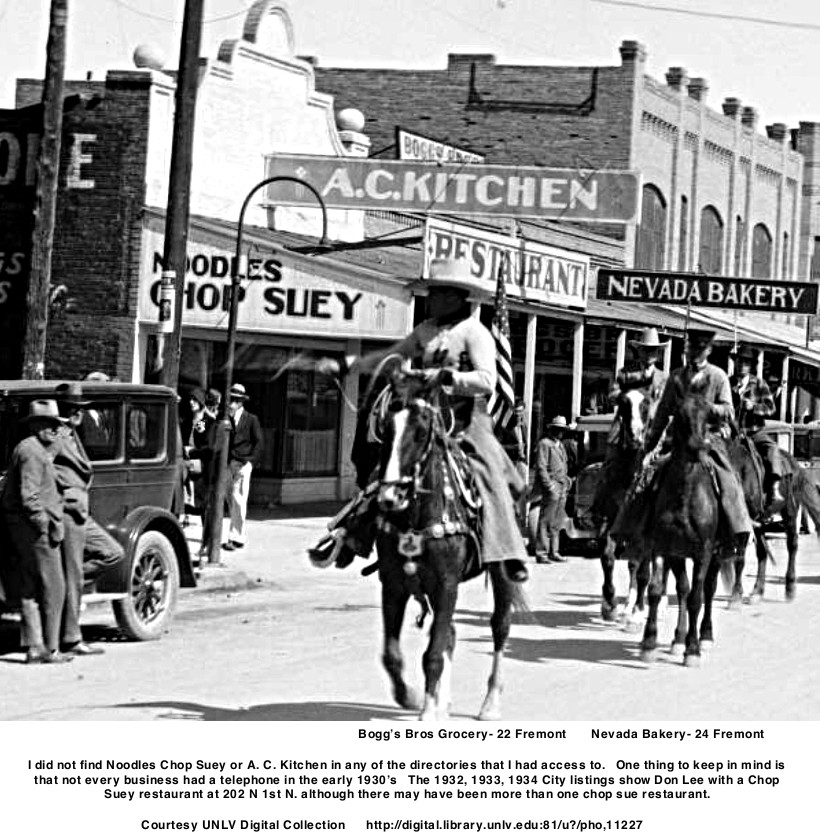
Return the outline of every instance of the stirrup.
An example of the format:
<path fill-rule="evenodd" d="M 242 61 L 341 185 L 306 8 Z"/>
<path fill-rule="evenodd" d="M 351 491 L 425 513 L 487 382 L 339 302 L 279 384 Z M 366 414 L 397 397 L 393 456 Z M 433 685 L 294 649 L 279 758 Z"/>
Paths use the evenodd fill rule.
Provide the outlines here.
<path fill-rule="evenodd" d="M 328 567 L 333 564 L 336 560 L 344 542 L 344 535 L 343 530 L 338 529 L 327 534 L 321 539 L 317 545 L 308 549 L 309 560 L 313 566 L 323 569 Z"/>

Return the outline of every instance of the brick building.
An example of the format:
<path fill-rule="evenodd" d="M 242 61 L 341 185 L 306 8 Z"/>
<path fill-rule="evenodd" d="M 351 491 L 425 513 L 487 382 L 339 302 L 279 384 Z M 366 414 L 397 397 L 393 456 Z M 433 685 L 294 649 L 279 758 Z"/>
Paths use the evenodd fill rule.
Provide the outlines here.
<path fill-rule="evenodd" d="M 386 152 L 395 144 L 397 128 L 420 133 L 481 155 L 494 164 L 636 170 L 642 174 L 642 210 L 639 224 L 596 229 L 623 240 L 628 267 L 703 272 L 707 274 L 800 280 L 818 276 L 817 242 L 820 238 L 820 207 L 816 198 L 820 174 L 820 125 L 803 121 L 794 131 L 781 124 L 768 125 L 764 136 L 757 131 L 757 112 L 734 98 L 726 98 L 718 111 L 707 104 L 708 81 L 689 77 L 685 69 L 670 67 L 663 84 L 645 73 L 646 49 L 635 41 L 622 42 L 619 66 L 588 67 L 499 65 L 491 54 L 450 54 L 446 69 L 422 70 L 316 68 L 317 83 L 343 106 L 354 103 L 368 115 L 365 128 L 375 148 Z M 784 377 L 789 360 L 817 365 L 811 354 L 790 349 L 805 345 L 805 321 L 746 312 L 736 315 L 695 313 L 696 319 L 717 324 L 724 333 L 756 342 L 767 351 L 766 370 Z"/>

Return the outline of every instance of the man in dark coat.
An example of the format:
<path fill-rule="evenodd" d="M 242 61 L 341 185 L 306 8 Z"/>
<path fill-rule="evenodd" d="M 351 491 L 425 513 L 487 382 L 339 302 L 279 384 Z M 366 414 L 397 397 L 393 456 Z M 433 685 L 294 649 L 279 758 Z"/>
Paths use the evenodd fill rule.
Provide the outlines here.
<path fill-rule="evenodd" d="M 84 419 L 84 410 L 91 403 L 83 400 L 81 383 L 71 382 L 57 386 L 55 392 L 61 416 L 66 420 L 54 445 L 54 465 L 63 502 L 64 539 L 61 546 L 66 584 L 66 596 L 61 637 L 64 652 L 76 655 L 92 655 L 104 653 L 103 648 L 90 646 L 83 640 L 80 625 L 80 610 L 83 587 L 86 580 L 92 580 L 124 559 L 124 552 L 119 543 L 115 540 L 91 518 L 89 511 L 89 491 L 92 479 L 92 466 L 77 432 Z"/>
<path fill-rule="evenodd" d="M 263 436 L 258 418 L 243 407 L 249 398 L 243 384 L 233 384 L 230 390 L 229 401 L 229 412 L 232 424 L 229 449 L 229 461 L 231 480 L 231 486 L 229 495 L 230 513 L 230 525 L 228 542 L 224 546 L 225 550 L 241 549 L 246 543 L 245 521 L 252 469 L 260 463 L 263 449 Z"/>
<path fill-rule="evenodd" d="M 732 398 L 738 427 L 751 438 L 763 462 L 767 506 L 784 499 L 780 487 L 780 482 L 784 473 L 782 459 L 775 437 L 771 434 L 762 431 L 766 418 L 774 416 L 775 408 L 773 396 L 766 381 L 753 374 L 752 369 L 758 364 L 759 352 L 750 346 L 743 344 L 730 354 L 735 362 L 736 372 L 731 379 Z"/>
<path fill-rule="evenodd" d="M 31 401 L 29 414 L 24 420 L 32 434 L 21 441 L 14 449 L 0 503 L 15 553 L 14 573 L 18 580 L 22 611 L 21 643 L 26 651 L 26 664 L 48 664 L 65 662 L 74 657 L 59 652 L 61 622 L 65 598 L 65 583 L 60 547 L 63 537 L 63 506 L 53 462 L 53 447 L 62 424 L 57 404 L 53 399 Z"/>

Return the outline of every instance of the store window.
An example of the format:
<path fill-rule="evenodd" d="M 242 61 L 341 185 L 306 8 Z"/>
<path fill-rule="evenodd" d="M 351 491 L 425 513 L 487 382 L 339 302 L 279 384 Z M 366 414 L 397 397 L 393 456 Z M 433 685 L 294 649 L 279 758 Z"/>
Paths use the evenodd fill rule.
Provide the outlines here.
<path fill-rule="evenodd" d="M 635 268 L 651 270 L 659 270 L 664 268 L 666 223 L 666 204 L 660 192 L 655 186 L 645 184 L 643 188 L 641 221 L 637 233 L 635 260 Z"/>
<path fill-rule="evenodd" d="M 291 347 L 240 343 L 235 352 L 233 380 L 245 386 L 249 396 L 246 408 L 259 417 L 265 447 L 257 473 L 273 477 L 296 476 L 330 476 L 338 474 L 339 438 L 342 398 L 337 379 L 315 373 L 312 368 L 312 360 L 320 355 L 343 359 L 343 354 L 319 349 L 314 340 L 312 352 Z M 224 389 L 225 343 L 185 338 L 181 363 L 198 387 Z"/>
<path fill-rule="evenodd" d="M 720 216 L 714 207 L 706 206 L 701 213 L 699 259 L 698 270 L 703 273 L 711 275 L 718 275 L 722 273 L 723 263 L 723 240 L 724 226 Z"/>
<path fill-rule="evenodd" d="M 685 271 L 687 266 L 687 250 L 689 242 L 688 238 L 689 212 L 689 206 L 687 196 L 682 196 L 680 206 L 679 234 L 678 253 L 678 271 Z"/>
<path fill-rule="evenodd" d="M 753 229 L 752 249 L 752 269 L 751 276 L 757 278 L 767 278 L 771 276 L 772 253 L 772 236 L 764 224 L 758 222 Z"/>

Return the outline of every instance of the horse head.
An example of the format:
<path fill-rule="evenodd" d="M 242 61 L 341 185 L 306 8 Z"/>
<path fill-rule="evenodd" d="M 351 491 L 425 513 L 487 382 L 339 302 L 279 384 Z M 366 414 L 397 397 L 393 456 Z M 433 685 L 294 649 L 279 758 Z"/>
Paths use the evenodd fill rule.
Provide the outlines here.
<path fill-rule="evenodd" d="M 619 404 L 619 412 L 621 427 L 621 445 L 623 450 L 636 450 L 642 447 L 646 429 L 650 419 L 650 399 L 643 390 L 635 389 L 622 394 Z"/>
<path fill-rule="evenodd" d="M 384 417 L 382 429 L 383 440 L 380 464 L 380 486 L 378 496 L 379 505 L 383 512 L 397 513 L 407 511 L 413 494 L 419 491 L 425 470 L 425 465 L 433 450 L 437 437 L 446 433 L 439 401 L 441 385 L 409 371 L 396 373 L 391 384 L 392 395 L 390 404 Z"/>
<path fill-rule="evenodd" d="M 693 456 L 700 456 L 709 448 L 709 418 L 711 414 L 711 406 L 704 396 L 697 394 L 687 394 L 683 399 L 678 413 L 673 423 L 672 436 L 673 448 L 684 451 Z"/>

